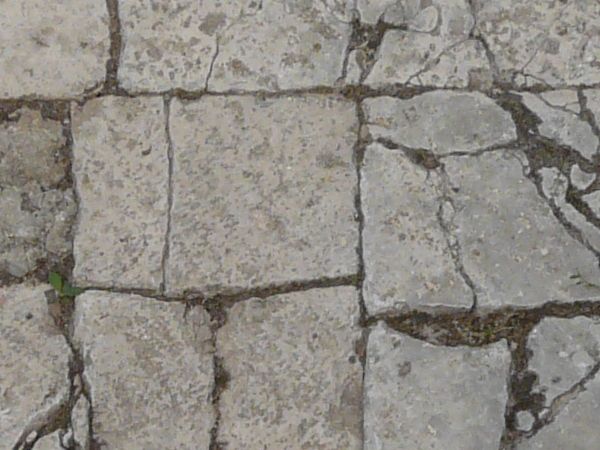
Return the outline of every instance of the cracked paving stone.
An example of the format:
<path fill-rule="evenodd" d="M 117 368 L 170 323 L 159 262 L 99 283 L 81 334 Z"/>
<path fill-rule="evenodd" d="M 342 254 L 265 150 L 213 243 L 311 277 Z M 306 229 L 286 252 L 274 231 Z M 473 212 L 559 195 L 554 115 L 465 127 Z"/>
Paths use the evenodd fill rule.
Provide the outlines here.
<path fill-rule="evenodd" d="M 39 270 L 44 271 L 46 266 L 63 265 L 71 253 L 70 233 L 76 210 L 75 200 L 71 189 L 63 186 L 68 176 L 68 151 L 61 121 L 43 117 L 41 112 L 24 107 L 13 112 L 8 120 L 0 124 L 0 280 L 12 277 L 20 278 Z"/>
<path fill-rule="evenodd" d="M 1 5 L 0 22 L 0 77 L 0 98 L 13 98 L 33 95 L 50 98 L 60 98 L 77 96 L 103 82 L 105 75 L 105 66 L 108 59 L 109 41 L 108 15 L 105 2 L 92 0 L 64 0 L 57 4 L 49 7 L 45 0 L 4 0 Z"/>
<path fill-rule="evenodd" d="M 361 191 L 364 220 L 363 240 L 365 269 L 364 293 L 366 306 L 372 315 L 390 309 L 400 309 L 404 307 L 435 306 L 441 305 L 470 307 L 473 303 L 470 289 L 456 269 L 442 226 L 438 221 L 437 213 L 440 207 L 440 182 L 439 175 L 413 163 L 401 151 L 390 151 L 375 143 L 367 148 L 362 173 Z"/>
<path fill-rule="evenodd" d="M 74 319 L 74 345 L 81 353 L 85 367 L 84 378 L 90 390 L 93 413 L 94 438 L 110 449 L 208 449 L 210 431 L 214 421 L 214 412 L 210 398 L 213 387 L 213 349 L 208 315 L 198 307 L 191 309 L 184 318 L 185 304 L 158 301 L 134 295 L 118 294 L 95 291 L 89 291 L 77 297 Z"/>
<path fill-rule="evenodd" d="M 262 100 L 248 96 L 232 97 L 209 96 L 193 102 L 174 100 L 171 110 L 170 131 L 174 149 L 173 202 L 169 260 L 167 266 L 167 292 L 194 291 L 212 293 L 329 277 L 349 276 L 357 272 L 358 229 L 355 217 L 354 201 L 357 181 L 352 157 L 357 125 L 354 104 L 341 99 L 312 96 Z"/>
<path fill-rule="evenodd" d="M 533 436 L 520 442 L 517 446 L 517 450 L 550 449 L 562 449 L 585 450 L 596 448 L 600 437 L 600 432 L 597 425 L 597 412 L 600 405 L 600 384 L 594 371 L 600 362 L 600 325 L 596 319 L 579 317 L 571 319 L 547 318 L 534 328 L 528 340 L 527 347 L 531 354 L 528 367 L 538 375 L 537 383 L 533 386 L 534 392 L 544 393 L 545 401 L 539 415 L 542 420 L 542 427 L 538 426 Z M 580 383 L 580 388 L 572 388 Z"/>
<path fill-rule="evenodd" d="M 82 108 L 74 104 L 73 121 L 74 154 L 73 169 L 80 201 L 74 244 L 75 269 L 74 276 L 76 282 L 85 286 L 158 289 L 162 279 L 162 257 L 167 225 L 168 199 L 168 146 L 165 126 L 166 120 L 162 97 L 127 98 L 110 96 L 88 101 Z"/>
<path fill-rule="evenodd" d="M 575 113 L 558 108 L 549 106 L 543 99 L 534 94 L 524 93 L 520 93 L 524 105 L 536 115 L 540 118 L 541 122 L 538 126 L 539 133 L 544 136 L 554 140 L 560 144 L 568 146 L 574 149 L 584 157 L 590 160 L 598 153 L 600 142 L 589 123 L 583 120 Z M 573 90 L 573 95 L 577 95 Z"/>
<path fill-rule="evenodd" d="M 335 85 L 342 72 L 344 54 L 351 32 L 349 7 L 352 1 L 344 0 L 308 0 L 304 1 L 258 1 L 246 2 L 246 6 L 218 33 L 218 54 L 215 59 L 212 74 L 207 86 L 211 90 L 222 91 L 234 89 L 247 90 L 282 90 Z"/>
<path fill-rule="evenodd" d="M 53 433 L 46 435 L 36 441 L 33 450 L 65 450 L 61 443 L 60 433 L 57 431 Z"/>
<path fill-rule="evenodd" d="M 484 89 L 490 86 L 492 81 L 492 72 L 483 44 L 477 40 L 469 38 L 475 23 L 468 2 L 464 0 L 402 1 L 389 0 L 385 1 L 359 0 L 357 7 L 363 21 L 374 24 L 382 17 L 385 22 L 397 27 L 387 30 L 384 34 L 372 68 L 367 68 L 365 84 L 377 86 L 392 83 L 396 83 L 445 87 L 473 87 Z M 350 63 L 360 65 L 361 48 L 350 58 Z"/>
<path fill-rule="evenodd" d="M 362 367 L 355 350 L 361 341 L 359 303 L 357 289 L 350 287 L 312 289 L 312 290 L 241 302 L 233 306 L 229 312 L 227 322 L 217 333 L 217 351 L 230 378 L 220 400 L 221 417 L 219 439 L 227 448 L 262 449 L 266 448 L 307 449 L 360 449 L 362 442 Z"/>
<path fill-rule="evenodd" d="M 461 250 L 461 257 L 466 273 L 470 275 L 476 287 L 479 306 L 500 306 L 504 305 L 535 306 L 552 300 L 567 302 L 584 299 L 600 298 L 600 287 L 592 284 L 594 280 L 600 279 L 600 273 L 596 256 L 568 233 L 558 221 L 545 201 L 539 195 L 534 184 L 525 176 L 523 162 L 526 157 L 519 152 L 497 151 L 485 153 L 477 157 L 463 156 L 444 159 L 445 168 L 450 180 L 454 213 L 451 222 Z"/>
<path fill-rule="evenodd" d="M 69 398 L 69 368 L 70 350 L 65 339 L 48 313 L 45 292 L 51 286 L 22 284 L 0 289 L 0 442 L 3 448 L 12 448 L 19 441 L 44 425 L 49 417 Z"/>
<path fill-rule="evenodd" d="M 524 2 L 520 0 L 473 0 L 476 19 L 476 31 L 487 43 L 494 56 L 495 63 L 499 69 L 502 81 L 515 83 L 519 85 L 533 85 L 540 84 L 554 86 L 600 83 L 600 4 L 594 0 L 568 1 L 557 1 L 535 0 Z"/>
<path fill-rule="evenodd" d="M 385 97 L 365 100 L 364 104 L 369 132 L 375 138 L 382 138 L 410 148 L 431 150 L 436 153 L 444 153 L 452 151 L 473 152 L 495 145 L 506 144 L 516 139 L 516 130 L 510 115 L 489 98 L 480 93 L 455 92 L 442 90 L 422 94 L 407 100 Z M 461 110 L 461 115 L 455 112 Z"/>
<path fill-rule="evenodd" d="M 497 449 L 504 427 L 505 405 L 508 399 L 507 380 L 509 375 L 510 355 L 505 341 L 478 348 L 460 346 L 454 347 L 435 346 L 399 333 L 380 323 L 370 332 L 367 350 L 367 360 L 365 372 L 365 450 L 402 449 Z"/>

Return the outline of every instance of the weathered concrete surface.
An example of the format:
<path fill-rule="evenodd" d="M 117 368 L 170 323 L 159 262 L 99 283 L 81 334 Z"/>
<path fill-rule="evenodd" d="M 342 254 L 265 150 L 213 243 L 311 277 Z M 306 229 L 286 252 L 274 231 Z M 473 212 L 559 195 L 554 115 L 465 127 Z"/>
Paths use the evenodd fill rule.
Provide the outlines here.
<path fill-rule="evenodd" d="M 105 1 L 83 0 L 62 0 L 60 4 L 49 6 L 45 0 L 4 0 L 1 7 L 0 22 L 0 55 L 0 98 L 15 98 L 25 96 L 35 96 L 60 98 L 78 96 L 102 83 L 105 77 L 105 66 L 108 59 L 109 41 L 108 14 Z"/>
<path fill-rule="evenodd" d="M 167 270 L 167 290 L 172 293 L 195 290 L 209 293 L 327 277 L 348 276 L 357 272 L 358 227 L 355 220 L 354 198 L 356 190 L 356 174 L 352 159 L 357 122 L 353 103 L 338 99 L 313 96 L 262 100 L 248 96 L 228 97 L 210 96 L 191 102 L 173 101 L 170 129 L 174 149 L 173 204 L 169 258 Z"/>
<path fill-rule="evenodd" d="M 54 323 L 48 312 L 44 293 L 51 286 L 41 285 L 20 284 L 0 289 L 0 440 L 3 448 L 12 449 L 18 441 L 41 427 L 62 403 L 66 402 L 69 394 L 69 370 L 70 350 L 64 337 Z"/>
<path fill-rule="evenodd" d="M 598 83 L 600 79 L 600 7 L 597 1 L 586 0 L 571 2 L 536 0 L 525 2 L 518 0 L 474 0 L 473 7 L 477 23 L 475 32 L 484 38 L 493 54 L 502 81 L 523 85 L 545 84 L 555 86 Z"/>
<path fill-rule="evenodd" d="M 600 405 L 600 384 L 597 379 L 597 371 L 600 366 L 600 325 L 597 320 L 580 317 L 570 319 L 544 319 L 531 333 L 527 346 L 532 355 L 529 361 L 529 369 L 538 374 L 538 380 L 533 390 L 545 394 L 545 407 L 539 415 L 542 423 L 536 427 L 533 436 L 524 440 L 517 446 L 518 450 L 557 448 L 582 449 L 591 449 L 595 447 L 600 435 L 595 418 L 595 413 Z"/>
<path fill-rule="evenodd" d="M 167 223 L 168 174 L 169 170 L 165 112 L 162 97 L 127 98 L 111 96 L 88 101 L 82 108 L 74 104 L 73 121 L 74 155 L 73 168 L 79 200 L 79 208 L 74 247 L 75 264 L 74 276 L 77 283 L 87 286 L 157 289 L 162 281 L 162 262 Z"/>
<path fill-rule="evenodd" d="M 483 306 L 496 306 L 507 305 L 532 306 L 551 301 L 571 302 L 580 299 L 600 298 L 600 287 L 580 280 L 597 280 L 600 276 L 596 256 L 568 233 L 539 194 L 533 182 L 525 177 L 523 165 L 524 156 L 518 152 L 488 152 L 476 157 L 454 157 L 443 160 L 451 185 L 454 215 L 451 221 L 461 249 L 461 255 L 465 270 L 471 277 L 478 293 L 478 305 Z"/>
<path fill-rule="evenodd" d="M 364 218 L 363 241 L 363 251 L 365 266 L 364 297 L 369 313 L 373 314 L 387 310 L 440 305 L 470 307 L 472 303 L 472 294 L 456 267 L 445 231 L 438 215 L 443 203 L 442 181 L 438 174 L 414 163 L 400 151 L 392 151 L 375 144 L 367 147 L 362 172 L 361 193 Z"/>
<path fill-rule="evenodd" d="M 0 123 L 0 281 L 12 277 L 22 277 L 35 272 L 45 272 L 48 266 L 62 266 L 69 257 L 71 250 L 71 229 L 76 209 L 75 200 L 67 179 L 69 162 L 66 138 L 63 133 L 63 122 L 43 117 L 40 111 L 23 107 L 10 114 L 10 121 Z"/>
<path fill-rule="evenodd" d="M 406 147 L 425 149 L 438 153 L 445 153 L 453 151 L 472 152 L 495 145 L 506 144 L 516 139 L 516 131 L 509 114 L 503 110 L 489 98 L 480 93 L 441 91 L 433 91 L 405 100 L 388 97 L 382 97 L 365 100 L 364 106 L 369 132 L 376 138 L 388 139 Z M 461 110 L 461 115 L 455 112 Z"/>
<path fill-rule="evenodd" d="M 355 349 L 361 339 L 361 331 L 358 326 L 359 306 L 357 291 L 352 286 L 311 290 L 261 299 L 253 299 L 236 304 L 229 312 L 227 324 L 217 334 L 218 353 L 230 378 L 226 389 L 222 394 L 220 404 L 221 417 L 219 440 L 231 448 L 261 449 L 265 448 L 312 449 L 317 448 L 360 449 L 362 440 L 361 417 L 362 368 Z"/>
<path fill-rule="evenodd" d="M 370 331 L 367 349 L 364 408 L 365 450 L 400 449 L 497 449 L 504 426 L 504 411 L 508 397 L 506 388 L 510 362 L 510 355 L 505 341 L 481 348 L 459 347 L 437 347 L 396 332 L 381 324 Z"/>
<path fill-rule="evenodd" d="M 212 357 L 213 351 L 208 315 L 199 308 L 192 308 L 184 318 L 185 305 L 158 301 L 134 295 L 116 294 L 97 291 L 89 291 L 76 298 L 74 322 L 74 344 L 81 354 L 85 365 L 84 378 L 90 389 L 93 412 L 93 427 L 95 437 L 109 448 L 146 449 L 174 448 L 189 449 L 208 448 L 210 430 L 214 421 L 214 413 L 210 398 L 214 383 Z"/>

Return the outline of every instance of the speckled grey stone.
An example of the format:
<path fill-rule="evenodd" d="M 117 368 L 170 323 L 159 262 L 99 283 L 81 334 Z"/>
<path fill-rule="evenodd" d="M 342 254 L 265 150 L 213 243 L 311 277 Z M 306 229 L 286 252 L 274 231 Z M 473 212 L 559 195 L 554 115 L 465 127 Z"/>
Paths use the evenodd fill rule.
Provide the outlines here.
<path fill-rule="evenodd" d="M 437 214 L 443 202 L 442 180 L 439 175 L 413 163 L 401 151 L 391 151 L 375 144 L 367 147 L 362 174 L 361 185 L 362 209 L 364 214 L 363 247 L 365 270 L 364 293 L 366 305 L 371 315 L 389 309 L 401 309 L 406 306 L 412 307 L 441 305 L 470 307 L 472 303 L 472 293 L 461 277 L 454 263 L 447 239 Z"/>
<path fill-rule="evenodd" d="M 581 109 L 580 106 L 577 91 L 573 89 L 559 89 L 542 92 L 538 95 L 550 106 L 569 111 L 579 115 Z"/>
<path fill-rule="evenodd" d="M 374 23 L 381 17 L 387 22 L 405 28 L 388 30 L 383 36 L 373 67 L 367 70 L 365 84 L 378 86 L 393 83 L 402 83 L 442 87 L 465 87 L 486 88 L 491 85 L 492 71 L 482 43 L 469 37 L 475 23 L 467 0 L 399 1 L 390 0 L 384 1 L 358 0 L 358 9 L 364 21 Z M 349 62 L 358 64 L 360 57 L 360 49 Z"/>
<path fill-rule="evenodd" d="M 597 178 L 597 174 L 588 172 L 581 169 L 578 164 L 574 164 L 571 169 L 570 174 L 570 180 L 576 188 L 583 190 L 590 186 L 591 183 Z"/>
<path fill-rule="evenodd" d="M 231 18 L 227 26 L 217 33 L 219 50 L 214 62 L 212 74 L 207 87 L 211 90 L 222 91 L 234 89 L 249 90 L 272 90 L 302 88 L 317 86 L 333 86 L 341 75 L 345 50 L 350 37 L 350 8 L 352 1 L 344 0 L 307 0 L 303 1 L 251 1 L 238 8 L 236 16 Z"/>
<path fill-rule="evenodd" d="M 183 449 L 208 449 L 210 431 L 214 421 L 214 413 L 210 398 L 213 387 L 213 351 L 208 315 L 199 308 L 192 308 L 184 318 L 185 304 L 158 301 L 134 295 L 116 294 L 97 291 L 89 291 L 77 297 L 74 319 L 74 344 L 81 353 L 85 364 L 84 380 L 89 386 L 94 410 L 93 421 L 94 437 L 108 448 L 137 450 L 174 448 Z"/>
<path fill-rule="evenodd" d="M 582 119 L 576 114 L 558 107 L 551 107 L 541 98 L 534 94 L 526 93 L 521 93 L 520 95 L 525 106 L 540 118 L 541 122 L 537 127 L 540 134 L 554 140 L 559 144 L 566 145 L 576 150 L 583 156 L 590 159 L 597 153 L 600 145 L 598 138 L 594 133 L 589 123 Z"/>
<path fill-rule="evenodd" d="M 50 414 L 68 399 L 69 392 L 69 370 L 70 350 L 64 337 L 54 323 L 48 312 L 44 293 L 51 286 L 22 284 L 0 289 L 0 441 L 2 448 L 12 449 L 15 444 L 45 423 Z"/>
<path fill-rule="evenodd" d="M 221 394 L 220 403 L 221 417 L 218 440 L 228 448 L 256 450 L 285 448 L 292 450 L 325 448 L 350 450 L 362 448 L 362 369 L 354 348 L 360 338 L 358 293 L 352 286 L 311 290 L 261 299 L 253 299 L 236 304 L 229 312 L 227 323 L 218 331 L 217 340 L 218 355 L 223 358 L 224 367 L 230 377 L 227 389 Z"/>
<path fill-rule="evenodd" d="M 497 450 L 504 427 L 504 417 L 505 405 L 508 399 L 507 386 L 510 362 L 510 354 L 504 341 L 480 348 L 435 346 L 396 332 L 380 324 L 371 331 L 368 342 L 364 402 L 365 450 L 404 449 L 408 450 L 425 449 Z"/>
<path fill-rule="evenodd" d="M 105 66 L 108 59 L 109 41 L 108 14 L 105 1 L 87 0 L 63 0 L 56 4 L 50 5 L 44 0 L 4 0 L 0 8 L 0 81 L 0 98 L 13 98 L 31 95 L 51 98 L 76 96 L 99 85 L 105 78 Z"/>
<path fill-rule="evenodd" d="M 531 354 L 528 368 L 538 374 L 538 380 L 533 390 L 545 394 L 545 408 L 540 414 L 542 419 L 549 416 L 554 418 L 529 439 L 523 440 L 516 448 L 520 450 L 547 449 L 564 449 L 585 450 L 595 448 L 600 437 L 595 414 L 600 406 L 600 383 L 597 376 L 590 376 L 592 370 L 600 364 L 600 325 L 597 320 L 581 317 L 570 319 L 547 318 L 535 327 L 528 340 L 527 347 Z M 572 388 L 578 383 L 582 383 L 582 389 Z"/>
<path fill-rule="evenodd" d="M 354 200 L 357 181 L 352 156 L 356 135 L 356 117 L 354 104 L 340 99 L 314 96 L 260 100 L 249 96 L 231 97 L 209 96 L 193 102 L 174 101 L 171 110 L 170 130 L 174 148 L 173 205 L 167 278 L 167 291 L 197 290 L 210 293 L 326 277 L 347 276 L 357 272 L 358 227 L 354 215 Z"/>
<path fill-rule="evenodd" d="M 584 0 L 573 2 L 534 0 L 526 2 L 519 0 L 475 0 L 473 4 L 477 25 L 477 31 L 487 42 L 500 72 L 501 79 L 521 85 L 547 84 L 553 86 L 585 84 L 600 82 L 600 4 L 594 0 Z"/>
<path fill-rule="evenodd" d="M 0 124 L 0 279 L 7 277 L 22 277 L 49 266 L 60 265 L 67 260 L 71 251 L 70 233 L 76 210 L 75 200 L 72 191 L 65 182 L 68 175 L 67 145 L 61 121 L 43 117 L 39 111 L 23 107 L 11 114 L 11 120 Z"/>
<path fill-rule="evenodd" d="M 496 104 L 491 99 L 480 93 L 457 92 L 441 90 L 430 92 L 405 100 L 389 97 L 382 97 L 365 100 L 364 105 L 369 132 L 376 138 L 389 139 L 406 147 L 427 149 L 439 153 L 454 151 L 471 152 L 494 145 L 504 144 L 516 139 L 516 131 L 510 115 Z M 455 112 L 461 110 L 461 115 Z"/>
<path fill-rule="evenodd" d="M 37 450 L 64 450 L 64 448 L 61 444 L 61 440 L 59 430 L 52 433 L 44 436 L 35 442 L 34 449 Z"/>
<path fill-rule="evenodd" d="M 168 157 L 165 114 L 162 97 L 123 98 L 110 96 L 88 101 L 82 108 L 74 104 L 73 120 L 74 154 L 73 169 L 80 201 L 74 246 L 75 262 L 74 276 L 77 283 L 87 286 L 158 289 L 162 279 L 161 264 L 167 225 L 168 169 Z"/>
<path fill-rule="evenodd" d="M 485 153 L 477 157 L 453 157 L 443 160 L 453 189 L 454 217 L 452 221 L 461 250 L 461 255 L 464 267 L 476 286 L 479 306 L 498 306 L 505 305 L 534 306 L 553 300 L 571 302 L 579 299 L 600 298 L 600 288 L 580 281 L 599 279 L 600 273 L 595 255 L 570 235 L 558 221 L 545 201 L 538 193 L 532 181 L 526 178 L 522 164 L 526 157 L 518 152 L 496 152 Z"/>
<path fill-rule="evenodd" d="M 592 113 L 594 119 L 597 126 L 600 126 L 600 89 L 587 89 L 583 91 L 583 95 L 586 100 L 586 106 Z"/>

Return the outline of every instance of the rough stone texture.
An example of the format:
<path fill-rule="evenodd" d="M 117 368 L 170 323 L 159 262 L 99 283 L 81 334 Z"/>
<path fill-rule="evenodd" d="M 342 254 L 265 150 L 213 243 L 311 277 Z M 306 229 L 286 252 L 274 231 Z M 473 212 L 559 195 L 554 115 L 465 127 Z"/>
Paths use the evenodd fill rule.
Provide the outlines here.
<path fill-rule="evenodd" d="M 569 146 L 577 151 L 583 156 L 590 159 L 598 153 L 600 143 L 598 138 L 594 133 L 591 126 L 587 122 L 583 120 L 576 114 L 558 107 L 551 107 L 542 99 L 533 94 L 525 93 L 520 93 L 524 105 L 540 118 L 541 122 L 538 126 L 538 130 L 541 135 L 554 140 L 560 144 Z"/>
<path fill-rule="evenodd" d="M 542 418 L 549 414 L 555 418 L 543 427 L 528 440 L 523 441 L 516 447 L 520 450 L 534 449 L 567 448 L 581 450 L 595 448 L 600 436 L 594 414 L 600 406 L 600 384 L 592 371 L 600 365 L 600 325 L 597 320 L 580 317 L 570 319 L 544 319 L 532 332 L 528 341 L 528 348 L 532 353 L 529 363 L 529 368 L 538 374 L 538 380 L 533 391 L 544 393 L 546 400 L 545 405 L 548 409 L 542 411 Z M 583 384 L 583 389 L 572 389 L 578 383 Z M 563 401 L 555 401 L 560 397 Z"/>
<path fill-rule="evenodd" d="M 35 442 L 34 449 L 37 450 L 62 450 L 65 448 L 61 444 L 61 439 L 58 431 L 51 434 L 46 435 Z"/>
<path fill-rule="evenodd" d="M 492 82 L 492 72 L 484 47 L 479 41 L 469 38 L 475 23 L 467 0 L 435 0 L 426 2 L 410 1 L 403 2 L 358 0 L 358 9 L 364 21 L 375 23 L 381 15 L 385 21 L 404 28 L 388 30 L 384 35 L 373 66 L 365 68 L 365 83 L 371 85 L 382 85 L 392 83 L 402 83 L 443 87 L 466 87 L 487 88 Z M 359 65 L 362 56 L 359 50 L 350 62 Z"/>
<path fill-rule="evenodd" d="M 591 183 L 597 178 L 597 174 L 588 172 L 582 169 L 576 164 L 571 167 L 570 178 L 571 182 L 579 189 L 583 190 L 590 186 Z"/>
<path fill-rule="evenodd" d="M 570 89 L 560 89 L 543 92 L 539 96 L 550 106 L 572 112 L 576 114 L 580 114 L 580 106 L 577 91 Z"/>
<path fill-rule="evenodd" d="M 518 152 L 489 152 L 476 157 L 454 157 L 443 160 L 453 191 L 454 216 L 451 221 L 461 249 L 462 260 L 466 271 L 472 279 L 478 291 L 478 304 L 482 306 L 519 305 L 537 305 L 553 300 L 569 302 L 580 299 L 599 298 L 600 288 L 580 280 L 598 280 L 600 273 L 595 255 L 573 238 L 558 221 L 543 199 L 538 195 L 535 185 L 525 177 L 522 162 L 526 158 Z"/>
<path fill-rule="evenodd" d="M 426 149 L 439 153 L 454 151 L 473 152 L 486 147 L 508 143 L 516 138 L 516 131 L 509 114 L 498 106 L 489 98 L 479 93 L 443 91 L 433 91 L 405 100 L 388 97 L 382 97 L 365 100 L 364 105 L 369 131 L 376 138 L 389 139 L 406 147 Z M 461 115 L 455 112 L 461 110 Z"/>
<path fill-rule="evenodd" d="M 588 89 L 583 91 L 583 95 L 586 100 L 587 105 L 586 105 L 588 109 L 592 112 L 596 125 L 599 126 L 600 124 L 600 89 Z"/>
<path fill-rule="evenodd" d="M 62 265 L 71 252 L 70 233 L 76 209 L 72 191 L 67 187 L 68 167 L 66 138 L 63 134 L 63 125 L 60 121 L 42 117 L 39 111 L 23 107 L 13 112 L 10 121 L 0 123 L 0 281 L 8 277 L 22 277 L 37 270 L 44 271 L 48 265 Z"/>
<path fill-rule="evenodd" d="M 74 278 L 81 285 L 93 286 L 158 289 L 162 279 L 161 264 L 167 225 L 168 169 L 168 146 L 165 126 L 166 120 L 162 97 L 127 98 L 117 97 L 104 97 L 89 101 L 82 107 L 74 105 L 73 120 L 74 154 L 73 169 L 80 201 L 74 247 L 75 261 Z"/>
<path fill-rule="evenodd" d="M 203 292 L 215 292 L 327 277 L 346 276 L 357 272 L 358 229 L 354 216 L 356 174 L 352 159 L 353 146 L 356 140 L 356 119 L 354 105 L 343 100 L 313 96 L 262 100 L 251 97 L 210 97 L 192 102 L 173 101 L 170 129 L 174 148 L 173 205 L 167 280 L 167 291 L 199 290 Z"/>
<path fill-rule="evenodd" d="M 502 80 L 524 85 L 546 84 L 553 86 L 585 84 L 600 82 L 600 3 L 590 0 L 569 2 L 538 0 L 523 2 L 519 0 L 473 0 L 477 32 L 484 38 L 492 52 Z"/>
<path fill-rule="evenodd" d="M 87 449 L 90 443 L 89 428 L 89 410 L 90 406 L 88 401 L 82 394 L 74 405 L 71 416 L 71 423 L 73 439 L 83 449 Z"/>
<path fill-rule="evenodd" d="M 381 324 L 371 331 L 368 342 L 365 387 L 365 450 L 399 449 L 497 449 L 504 426 L 504 411 L 508 396 L 506 386 L 510 363 L 510 355 L 505 341 L 481 348 L 459 347 L 437 347 L 393 331 Z"/>
<path fill-rule="evenodd" d="M 208 315 L 199 308 L 192 308 L 184 318 L 185 305 L 158 301 L 134 295 L 115 294 L 96 291 L 89 291 L 77 297 L 74 321 L 74 343 L 81 353 L 85 364 L 84 378 L 91 390 L 91 400 L 94 409 L 93 422 L 94 436 L 108 448 L 123 449 L 208 449 L 209 434 L 215 418 L 210 398 L 213 387 L 213 370 L 211 337 Z"/>
<path fill-rule="evenodd" d="M 472 303 L 472 294 L 457 270 L 443 229 L 438 218 L 438 212 L 443 202 L 439 175 L 413 163 L 402 152 L 389 150 L 375 144 L 367 147 L 361 182 L 362 207 L 364 216 L 363 243 L 366 278 L 364 282 L 364 293 L 366 306 L 371 314 L 393 308 L 446 305 L 470 307 Z"/>
<path fill-rule="evenodd" d="M 208 84 L 209 89 L 219 91 L 235 89 L 250 90 L 270 90 L 304 88 L 314 86 L 333 86 L 341 75 L 345 50 L 351 33 L 349 7 L 352 1 L 342 0 L 309 0 L 305 1 L 257 1 L 247 2 L 241 10 L 218 34 L 218 54 L 215 59 L 211 77 Z"/>
<path fill-rule="evenodd" d="M 105 76 L 105 66 L 108 59 L 109 39 L 108 15 L 105 1 L 85 0 L 64 0 L 50 7 L 45 0 L 4 0 L 1 5 L 0 24 L 0 86 L 0 98 L 13 98 L 30 95 L 46 97 L 66 97 L 80 95 L 86 90 L 93 88 L 103 81 Z"/>
<path fill-rule="evenodd" d="M 308 449 L 324 448 L 339 449 L 361 449 L 362 369 L 355 351 L 355 344 L 360 340 L 361 332 L 358 326 L 359 306 L 357 291 L 351 287 L 318 289 L 260 299 L 254 299 L 236 304 L 229 312 L 227 324 L 219 330 L 217 337 L 218 353 L 230 378 L 227 389 L 221 394 L 220 405 L 221 416 L 219 441 L 226 443 L 227 448 L 261 450 L 265 448 Z"/>
<path fill-rule="evenodd" d="M 22 436 L 24 437 L 44 423 L 49 414 L 68 398 L 69 384 L 68 376 L 70 351 L 65 339 L 55 325 L 48 313 L 44 292 L 51 286 L 22 284 L 0 289 L 0 440 L 3 448 L 12 448 Z"/>

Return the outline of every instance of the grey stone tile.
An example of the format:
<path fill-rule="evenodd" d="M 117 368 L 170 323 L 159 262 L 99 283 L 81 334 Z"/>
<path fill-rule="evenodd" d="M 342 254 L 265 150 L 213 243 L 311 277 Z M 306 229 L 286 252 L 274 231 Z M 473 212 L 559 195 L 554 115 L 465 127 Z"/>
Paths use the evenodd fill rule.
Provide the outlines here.
<path fill-rule="evenodd" d="M 50 98 L 61 98 L 81 95 L 84 91 L 96 87 L 104 81 L 109 50 L 109 29 L 106 2 L 90 0 L 64 0 L 50 7 L 45 0 L 5 0 L 2 5 L 0 17 L 0 77 L 0 98 L 15 98 L 25 96 L 36 96 Z"/>
<path fill-rule="evenodd" d="M 260 299 L 253 299 L 236 304 L 229 312 L 227 322 L 219 331 L 217 337 L 218 355 L 223 359 L 224 367 L 230 377 L 226 390 L 222 393 L 220 403 L 221 418 L 219 440 L 231 448 L 259 449 L 270 448 L 303 449 L 309 448 L 346 449 L 360 449 L 362 436 L 362 368 L 355 351 L 355 346 L 362 336 L 359 326 L 359 303 L 356 289 L 349 287 L 318 289 Z"/>
<path fill-rule="evenodd" d="M 87 286 L 158 289 L 163 277 L 161 265 L 167 225 L 168 204 L 168 157 L 165 113 L 161 97 L 128 98 L 111 96 L 87 101 L 83 107 L 74 106 L 73 117 L 74 155 L 73 169 L 80 201 L 74 246 L 75 262 L 74 276 L 77 283 Z"/>
<path fill-rule="evenodd" d="M 108 448 L 140 450 L 172 448 L 187 449 L 208 449 L 210 431 L 214 421 L 214 412 L 210 397 L 213 387 L 213 350 L 208 315 L 199 308 L 192 308 L 184 318 L 185 305 L 158 301 L 134 295 L 116 294 L 97 291 L 89 291 L 77 297 L 74 319 L 74 344 L 81 353 L 85 364 L 84 379 L 90 389 L 93 408 L 93 426 L 95 438 Z"/>
<path fill-rule="evenodd" d="M 262 100 L 248 96 L 230 97 L 208 96 L 193 102 L 173 101 L 170 131 L 174 148 L 173 203 L 169 260 L 167 270 L 167 290 L 175 294 L 188 290 L 213 293 L 327 277 L 347 276 L 357 273 L 358 226 L 355 220 L 354 200 L 357 181 L 352 156 L 356 136 L 357 120 L 353 104 L 344 100 L 314 96 Z"/>
<path fill-rule="evenodd" d="M 383 325 L 377 325 L 369 335 L 365 381 L 365 450 L 398 449 L 476 449 L 481 450 L 498 448 L 503 430 L 505 405 L 508 399 L 507 384 L 510 362 L 510 354 L 504 341 L 480 348 L 435 346 L 396 332 Z"/>

